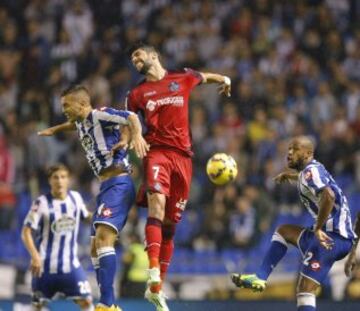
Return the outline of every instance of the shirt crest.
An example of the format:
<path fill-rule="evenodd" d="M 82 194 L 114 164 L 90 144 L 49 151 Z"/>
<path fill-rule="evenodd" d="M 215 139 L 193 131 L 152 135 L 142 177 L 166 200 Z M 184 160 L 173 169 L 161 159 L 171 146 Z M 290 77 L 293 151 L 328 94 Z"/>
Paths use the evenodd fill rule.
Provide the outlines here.
<path fill-rule="evenodd" d="M 180 87 L 179 83 L 175 81 L 172 81 L 169 85 L 169 90 L 173 92 L 176 91 L 178 91 Z"/>

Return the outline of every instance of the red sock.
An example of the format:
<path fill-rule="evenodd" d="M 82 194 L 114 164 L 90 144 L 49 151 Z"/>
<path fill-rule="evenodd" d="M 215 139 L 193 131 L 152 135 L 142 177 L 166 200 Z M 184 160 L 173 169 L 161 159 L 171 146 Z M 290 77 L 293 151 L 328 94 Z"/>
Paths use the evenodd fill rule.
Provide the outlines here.
<path fill-rule="evenodd" d="M 162 233 L 163 239 L 161 244 L 159 261 L 160 259 L 160 270 L 162 282 L 165 279 L 167 272 L 173 253 L 174 248 L 174 244 L 173 237 L 175 232 L 175 228 L 174 224 L 169 226 L 163 226 L 162 229 Z M 155 293 L 155 292 L 159 292 L 161 289 L 161 285 L 163 284 L 161 284 L 157 285 L 151 286 L 150 290 Z"/>
<path fill-rule="evenodd" d="M 170 264 L 173 253 L 174 247 L 174 243 L 173 239 L 169 240 L 163 240 L 161 245 L 160 254 L 160 266 L 161 278 L 162 280 L 165 279 L 167 272 L 168 268 Z"/>
<path fill-rule="evenodd" d="M 162 240 L 162 232 L 161 228 L 162 224 L 162 221 L 156 218 L 150 217 L 149 217 L 146 224 L 145 231 L 146 244 L 147 244 L 146 248 L 149 260 L 149 267 L 152 268 L 156 267 L 160 267 L 159 259 L 160 255 L 160 248 Z"/>

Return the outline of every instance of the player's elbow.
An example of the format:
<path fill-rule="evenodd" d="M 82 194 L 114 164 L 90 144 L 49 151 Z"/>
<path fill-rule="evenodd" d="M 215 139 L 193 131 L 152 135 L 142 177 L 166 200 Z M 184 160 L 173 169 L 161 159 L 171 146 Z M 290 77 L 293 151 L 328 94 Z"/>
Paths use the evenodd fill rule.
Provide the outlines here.
<path fill-rule="evenodd" d="M 23 242 L 25 242 L 27 234 L 27 229 L 28 229 L 25 225 L 22 229 L 21 234 L 21 238 Z"/>

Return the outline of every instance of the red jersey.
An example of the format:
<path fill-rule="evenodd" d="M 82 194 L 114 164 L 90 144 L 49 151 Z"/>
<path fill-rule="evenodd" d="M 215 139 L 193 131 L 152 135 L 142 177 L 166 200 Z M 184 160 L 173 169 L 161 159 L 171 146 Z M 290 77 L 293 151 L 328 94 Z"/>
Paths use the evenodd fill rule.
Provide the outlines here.
<path fill-rule="evenodd" d="M 129 94 L 127 100 L 127 108 L 136 113 L 140 112 L 144 118 L 147 131 L 145 135 L 146 140 L 153 148 L 154 146 L 175 148 L 183 151 L 192 156 L 191 145 L 191 139 L 189 119 L 189 108 L 188 108 L 190 92 L 197 85 L 202 82 L 202 77 L 200 73 L 190 69 L 186 69 L 181 72 L 167 72 L 161 80 L 157 81 L 144 81 L 134 88 Z"/>

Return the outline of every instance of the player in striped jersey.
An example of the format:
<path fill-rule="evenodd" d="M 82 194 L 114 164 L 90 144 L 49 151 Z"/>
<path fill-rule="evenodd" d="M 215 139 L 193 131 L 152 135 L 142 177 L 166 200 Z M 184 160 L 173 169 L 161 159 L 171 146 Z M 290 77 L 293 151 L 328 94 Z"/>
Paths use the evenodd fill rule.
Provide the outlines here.
<path fill-rule="evenodd" d="M 45 303 L 53 298 L 59 293 L 79 304 L 81 310 L 94 310 L 92 303 L 90 286 L 77 256 L 77 242 L 80 220 L 91 218 L 91 214 L 87 210 L 82 198 L 78 192 L 69 190 L 69 170 L 63 165 L 55 165 L 50 168 L 48 172 L 49 183 L 51 189 L 50 193 L 41 196 L 34 201 L 25 219 L 22 234 L 23 241 L 31 256 L 33 303 L 38 311 Z M 32 231 L 36 231 L 37 243 L 33 238 Z"/>
<path fill-rule="evenodd" d="M 313 157 L 314 153 L 314 145 L 308 137 L 300 136 L 295 138 L 290 142 L 287 159 L 289 168 L 295 170 L 282 172 L 274 178 L 276 182 L 296 181 L 301 202 L 314 218 L 314 224 L 312 228 L 304 228 L 294 225 L 281 225 L 276 231 L 273 236 L 271 245 L 260 267 L 255 274 L 232 274 L 232 281 L 239 287 L 251 288 L 256 291 L 263 291 L 266 286 L 266 281 L 273 269 L 286 253 L 289 243 L 299 248 L 303 258 L 297 289 L 297 305 L 299 311 L 316 311 L 316 302 L 315 293 L 336 260 L 341 260 L 350 252 L 357 237 L 352 228 L 351 217 L 347 199 L 333 178 L 321 163 L 317 162 Z"/>
<path fill-rule="evenodd" d="M 88 90 L 81 85 L 72 87 L 64 91 L 61 98 L 64 113 L 69 121 L 42 131 L 38 135 L 48 136 L 64 130 L 77 130 L 81 142 L 90 166 L 101 182 L 100 192 L 97 197 L 97 208 L 93 218 L 91 252 L 92 261 L 95 269 L 100 290 L 100 302 L 96 307 L 96 311 L 114 310 L 121 310 L 115 304 L 113 284 L 116 271 L 116 257 L 114 245 L 119 231 L 121 231 L 126 222 L 128 213 L 135 199 L 135 190 L 133 182 L 129 174 L 130 168 L 127 157 L 127 145 L 129 136 L 123 134 L 124 130 L 123 126 L 130 128 L 131 136 L 131 144 L 140 158 L 144 157 L 149 147 L 141 135 L 141 124 L 136 114 L 130 112 L 117 110 L 110 108 L 105 108 L 98 110 L 92 108 Z"/>

